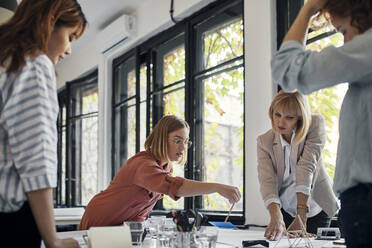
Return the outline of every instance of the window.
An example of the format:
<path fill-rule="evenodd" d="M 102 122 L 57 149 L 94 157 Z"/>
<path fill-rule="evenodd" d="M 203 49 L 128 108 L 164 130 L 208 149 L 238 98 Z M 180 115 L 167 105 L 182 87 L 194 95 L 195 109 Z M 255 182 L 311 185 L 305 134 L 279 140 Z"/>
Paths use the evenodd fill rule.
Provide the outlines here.
<path fill-rule="evenodd" d="M 113 89 L 114 98 L 113 111 L 113 165 L 113 176 L 129 157 L 142 150 L 145 139 L 156 122 L 164 115 L 173 114 L 185 119 L 190 124 L 190 139 L 194 142 L 188 153 L 188 162 L 184 167 L 174 164 L 174 175 L 196 180 L 212 182 L 221 182 L 239 187 L 244 198 L 244 85 L 243 34 L 242 1 L 217 1 L 193 15 L 114 60 L 113 65 L 114 82 Z M 167 196 L 154 207 L 155 211 L 169 211 L 169 209 L 182 209 L 197 208 L 209 214 L 212 219 L 222 218 L 229 209 L 229 202 L 216 194 L 202 197 L 190 197 L 174 201 Z M 233 219 L 244 221 L 244 200 L 234 207 Z"/>
<path fill-rule="evenodd" d="M 329 176 L 333 179 L 335 167 L 338 138 L 338 123 L 339 113 L 343 99 L 347 89 L 347 84 L 340 84 L 333 87 L 313 92 L 309 97 L 310 105 L 313 113 L 318 113 L 323 115 L 325 119 L 326 133 L 326 143 L 323 152 L 323 160 Z M 338 46 L 343 45 L 343 38 L 341 34 L 335 33 L 332 27 L 326 26 L 317 30 L 316 30 L 310 25 L 307 40 L 307 49 L 319 51 L 329 45 Z M 277 40 L 279 49 L 281 42 L 300 9 L 305 1 L 301 0 L 302 1 L 277 1 L 277 12 L 278 34 Z M 317 26 L 322 26 L 322 23 L 317 23 Z"/>
<path fill-rule="evenodd" d="M 114 76 L 115 80 L 114 85 L 114 94 L 113 92 L 114 100 L 114 127 L 120 129 L 120 135 L 116 136 L 113 136 L 113 144 L 116 156 L 114 158 L 114 166 L 116 171 L 126 162 L 127 158 L 133 156 L 136 152 L 136 96 L 135 65 L 135 58 L 132 56 L 126 60 L 126 61 L 115 68 Z"/>
<path fill-rule="evenodd" d="M 60 111 L 57 125 L 59 138 L 58 141 L 58 169 L 57 188 L 55 192 L 56 205 L 75 206 L 86 205 L 89 201 L 97 192 L 97 183 L 98 179 L 97 175 L 98 159 L 98 100 L 97 77 L 97 70 L 89 75 L 81 79 L 66 83 L 66 87 L 58 93 L 60 107 Z"/>
<path fill-rule="evenodd" d="M 341 105 L 347 89 L 347 84 L 344 83 L 325 89 L 314 92 L 309 96 L 309 100 L 312 112 L 322 114 L 325 119 L 326 133 L 326 143 L 323 152 L 323 161 L 329 176 L 333 179 L 334 175 L 336 160 L 338 140 L 339 138 L 338 122 Z M 316 31 L 310 28 L 306 48 L 310 50 L 319 51 L 328 46 L 332 45 L 337 47 L 343 45 L 343 36 L 339 33 L 335 33 L 333 27 L 327 26 Z"/>
<path fill-rule="evenodd" d="M 162 113 L 161 116 L 172 114 L 185 119 L 185 47 L 184 42 L 185 36 L 182 34 L 177 37 L 160 45 L 156 50 L 157 65 L 156 66 L 156 74 L 158 79 L 154 86 L 154 90 L 151 94 L 151 98 L 154 99 L 154 104 L 161 103 L 160 109 L 162 109 Z M 182 209 L 184 205 L 184 198 L 179 199 L 178 201 L 173 201 L 169 196 L 164 196 L 163 201 L 163 207 L 166 209 Z M 174 172 L 174 176 L 179 176 L 184 177 L 184 168 L 179 165 L 175 164 L 173 168 Z"/>
<path fill-rule="evenodd" d="M 243 21 L 240 12 L 240 5 L 231 9 L 196 26 L 197 45 L 196 50 L 197 54 L 195 66 L 196 99 L 196 136 L 201 138 L 196 143 L 199 149 L 195 151 L 196 167 L 196 178 L 202 181 L 217 182 L 237 186 L 243 192 L 244 143 L 244 83 L 243 38 Z M 224 210 L 229 208 L 229 203 L 220 199 L 216 194 L 204 195 L 200 207 L 207 210 Z M 244 209 L 240 201 L 234 208 L 238 210 Z"/>

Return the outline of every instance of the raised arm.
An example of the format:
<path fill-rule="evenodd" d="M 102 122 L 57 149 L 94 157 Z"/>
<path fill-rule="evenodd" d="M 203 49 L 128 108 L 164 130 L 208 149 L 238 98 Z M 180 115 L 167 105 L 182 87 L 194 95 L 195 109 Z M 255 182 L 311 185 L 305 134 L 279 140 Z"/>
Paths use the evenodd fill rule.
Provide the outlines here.
<path fill-rule="evenodd" d="M 293 24 L 292 25 L 284 38 L 283 42 L 285 41 L 292 40 L 297 41 L 302 44 L 304 44 L 305 36 L 306 36 L 309 22 L 312 16 L 320 10 L 325 4 L 327 0 L 308 0 L 305 4 L 301 9 Z"/>

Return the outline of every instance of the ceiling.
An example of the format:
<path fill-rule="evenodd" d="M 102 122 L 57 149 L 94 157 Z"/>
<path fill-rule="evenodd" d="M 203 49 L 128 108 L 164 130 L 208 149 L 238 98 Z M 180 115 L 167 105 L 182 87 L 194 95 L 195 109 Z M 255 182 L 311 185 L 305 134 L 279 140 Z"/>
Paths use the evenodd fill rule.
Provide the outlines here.
<path fill-rule="evenodd" d="M 81 38 L 76 41 L 72 43 L 72 50 L 81 48 L 90 41 L 94 39 L 95 35 L 101 30 L 113 21 L 120 16 L 124 14 L 134 15 L 137 10 L 146 0 L 78 0 L 86 17 L 88 21 L 88 27 L 84 34 Z"/>
<path fill-rule="evenodd" d="M 94 38 L 97 33 L 113 21 L 120 16 L 124 14 L 134 15 L 137 10 L 142 4 L 149 0 L 78 0 L 86 17 L 88 21 L 88 28 L 82 37 L 76 41 L 72 43 L 72 50 L 81 48 L 82 47 Z M 19 3 L 23 0 L 1 0 L 0 6 L 4 7 L 8 9 L 14 9 L 16 5 L 16 1 Z"/>

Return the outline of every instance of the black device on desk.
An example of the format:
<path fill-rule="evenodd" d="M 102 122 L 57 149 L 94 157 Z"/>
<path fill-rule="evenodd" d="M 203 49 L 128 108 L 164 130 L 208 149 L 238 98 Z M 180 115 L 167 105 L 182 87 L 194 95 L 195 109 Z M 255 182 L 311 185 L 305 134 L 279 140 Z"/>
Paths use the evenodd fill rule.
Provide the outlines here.
<path fill-rule="evenodd" d="M 264 247 L 269 247 L 269 242 L 265 240 L 246 240 L 242 241 L 243 248 L 250 247 L 258 245 L 262 245 Z"/>

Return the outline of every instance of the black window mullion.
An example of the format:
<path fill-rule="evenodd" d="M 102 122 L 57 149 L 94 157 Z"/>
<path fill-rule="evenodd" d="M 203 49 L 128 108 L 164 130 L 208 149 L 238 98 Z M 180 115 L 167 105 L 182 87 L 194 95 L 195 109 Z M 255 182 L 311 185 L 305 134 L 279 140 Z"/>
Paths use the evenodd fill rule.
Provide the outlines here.
<path fill-rule="evenodd" d="M 334 35 L 332 34 L 336 34 L 338 32 L 335 30 L 331 30 L 333 31 L 326 32 L 318 35 L 312 38 L 311 38 L 306 41 L 306 45 L 308 45 L 312 43 L 325 38 Z"/>
<path fill-rule="evenodd" d="M 116 172 L 119 170 L 123 163 L 124 162 L 120 159 L 123 157 L 127 158 L 128 156 L 128 131 L 127 125 L 128 113 L 128 105 L 120 107 L 120 115 L 119 138 L 119 157 L 118 155 L 119 162 L 117 165 Z"/>
<path fill-rule="evenodd" d="M 291 25 L 294 21 L 299 11 L 303 5 L 304 4 L 304 0 L 278 0 L 276 1 L 277 25 L 277 48 L 279 49 L 280 46 L 283 40 L 285 35 L 288 31 Z"/>
<path fill-rule="evenodd" d="M 163 75 L 162 70 L 158 70 L 159 66 L 161 68 L 162 63 L 160 61 L 159 63 L 158 53 L 155 51 L 153 51 L 153 68 L 152 72 L 153 72 L 152 88 L 154 92 L 158 91 L 162 88 L 163 80 L 162 81 Z M 153 114 L 152 118 L 153 122 L 152 121 L 153 127 L 154 127 L 157 122 L 161 119 L 163 111 L 162 104 L 162 98 L 163 100 L 162 94 L 152 94 L 152 110 L 153 108 L 152 114 Z"/>
<path fill-rule="evenodd" d="M 151 94 L 152 104 L 151 103 L 152 111 L 152 129 L 151 127 L 152 131 L 155 125 L 161 117 L 163 112 L 162 109 L 162 94 Z M 151 53 L 152 61 L 153 65 L 152 72 L 152 87 L 153 91 L 158 91 L 161 87 L 160 83 L 158 78 L 162 78 L 162 73 L 157 70 L 157 69 L 159 65 L 158 63 L 159 59 L 157 55 L 156 51 L 152 50 Z M 154 207 L 155 210 L 164 210 L 163 203 L 163 199 L 159 199 L 161 200 L 158 200 Z"/>
<path fill-rule="evenodd" d="M 140 132 L 141 122 L 140 103 L 141 99 L 140 84 L 140 67 L 141 69 L 140 53 L 139 48 L 136 48 L 135 65 L 136 85 L 136 153 L 140 151 L 140 145 L 141 147 L 140 140 L 141 137 Z"/>
<path fill-rule="evenodd" d="M 185 104 L 185 118 L 190 127 L 189 137 L 193 142 L 196 140 L 195 135 L 195 101 L 194 103 L 195 96 L 194 85 L 195 83 L 192 76 L 194 72 L 193 64 L 195 60 L 195 43 L 194 45 L 195 36 L 191 22 L 187 22 L 185 29 Z M 185 177 L 193 180 L 195 179 L 194 172 L 194 168 L 195 164 L 194 159 L 195 145 L 188 150 L 188 156 L 187 163 L 185 167 Z M 200 195 L 195 197 L 185 197 L 184 208 L 187 209 L 194 209 L 199 207 L 201 200 Z"/>
<path fill-rule="evenodd" d="M 71 122 L 69 116 L 71 116 L 71 103 L 69 99 L 67 99 L 66 104 L 66 156 L 65 154 L 66 160 L 65 183 L 66 184 L 65 191 L 66 202 L 66 206 L 70 206 L 72 205 L 71 194 L 71 187 L 72 187 L 70 178 L 71 178 L 72 165 L 71 160 L 71 152 L 70 150 L 72 149 L 71 145 L 67 145 L 72 143 L 72 139 Z M 70 95 L 71 88 L 69 84 L 67 84 L 67 96 L 71 96 Z"/>
<path fill-rule="evenodd" d="M 111 117 L 111 126 L 113 134 L 111 136 L 111 179 L 115 177 L 116 171 L 116 161 L 118 156 L 119 156 L 116 152 L 115 141 L 117 137 L 116 118 L 116 109 L 115 107 L 116 103 L 115 98 L 115 94 L 118 90 L 118 80 L 116 76 L 118 69 L 114 62 L 113 64 L 112 71 L 112 87 L 113 91 L 111 103 L 112 108 Z"/>
<path fill-rule="evenodd" d="M 147 122 L 146 129 L 146 137 L 148 137 L 150 133 L 150 126 L 151 120 L 150 122 L 151 116 L 150 117 L 151 101 L 151 97 L 150 93 L 152 88 L 152 79 L 151 75 L 152 67 L 151 69 L 152 59 L 152 55 L 151 51 L 148 51 L 147 53 L 146 60 L 146 64 L 147 76 L 146 74 L 147 80 L 147 85 L 146 90 L 147 88 L 146 97 L 146 111 L 147 109 L 146 118 L 146 124 Z"/>
<path fill-rule="evenodd" d="M 63 135 L 63 129 L 65 128 L 63 125 L 63 111 L 64 111 L 63 107 L 64 101 L 62 105 L 61 103 L 60 106 L 57 123 L 58 138 L 57 149 L 57 187 L 55 190 L 54 198 L 55 200 L 55 205 L 58 205 L 57 206 L 62 204 L 62 161 L 63 141 L 62 143 Z M 62 100 L 58 101 L 62 103 Z"/>
<path fill-rule="evenodd" d="M 75 198 L 73 202 L 74 206 L 81 205 L 82 195 L 81 179 L 82 167 L 82 128 L 83 130 L 82 123 L 82 119 L 78 119 L 77 121 L 76 119 L 76 133 L 75 138 L 76 148 L 78 149 L 74 149 L 74 155 L 75 157 L 73 166 L 74 168 L 73 173 L 74 171 L 74 178 L 73 185 L 74 193 L 76 193 L 72 196 Z M 79 92 L 78 104 L 79 112 L 79 116 L 83 112 L 82 93 L 80 89 Z"/>
<path fill-rule="evenodd" d="M 70 143 L 68 143 L 69 150 L 70 156 L 70 170 L 69 181 L 71 186 L 70 191 L 70 196 L 71 198 L 69 206 L 75 206 L 80 204 L 81 200 L 81 185 L 80 181 L 81 169 L 81 154 L 82 150 L 81 143 L 81 137 L 82 123 L 80 119 L 74 119 L 74 117 L 80 115 L 82 112 L 81 91 L 76 89 L 76 87 L 70 87 L 71 92 L 70 99 L 70 107 L 71 109 L 70 114 L 67 118 L 70 124 L 68 127 L 70 129 L 71 135 Z"/>

